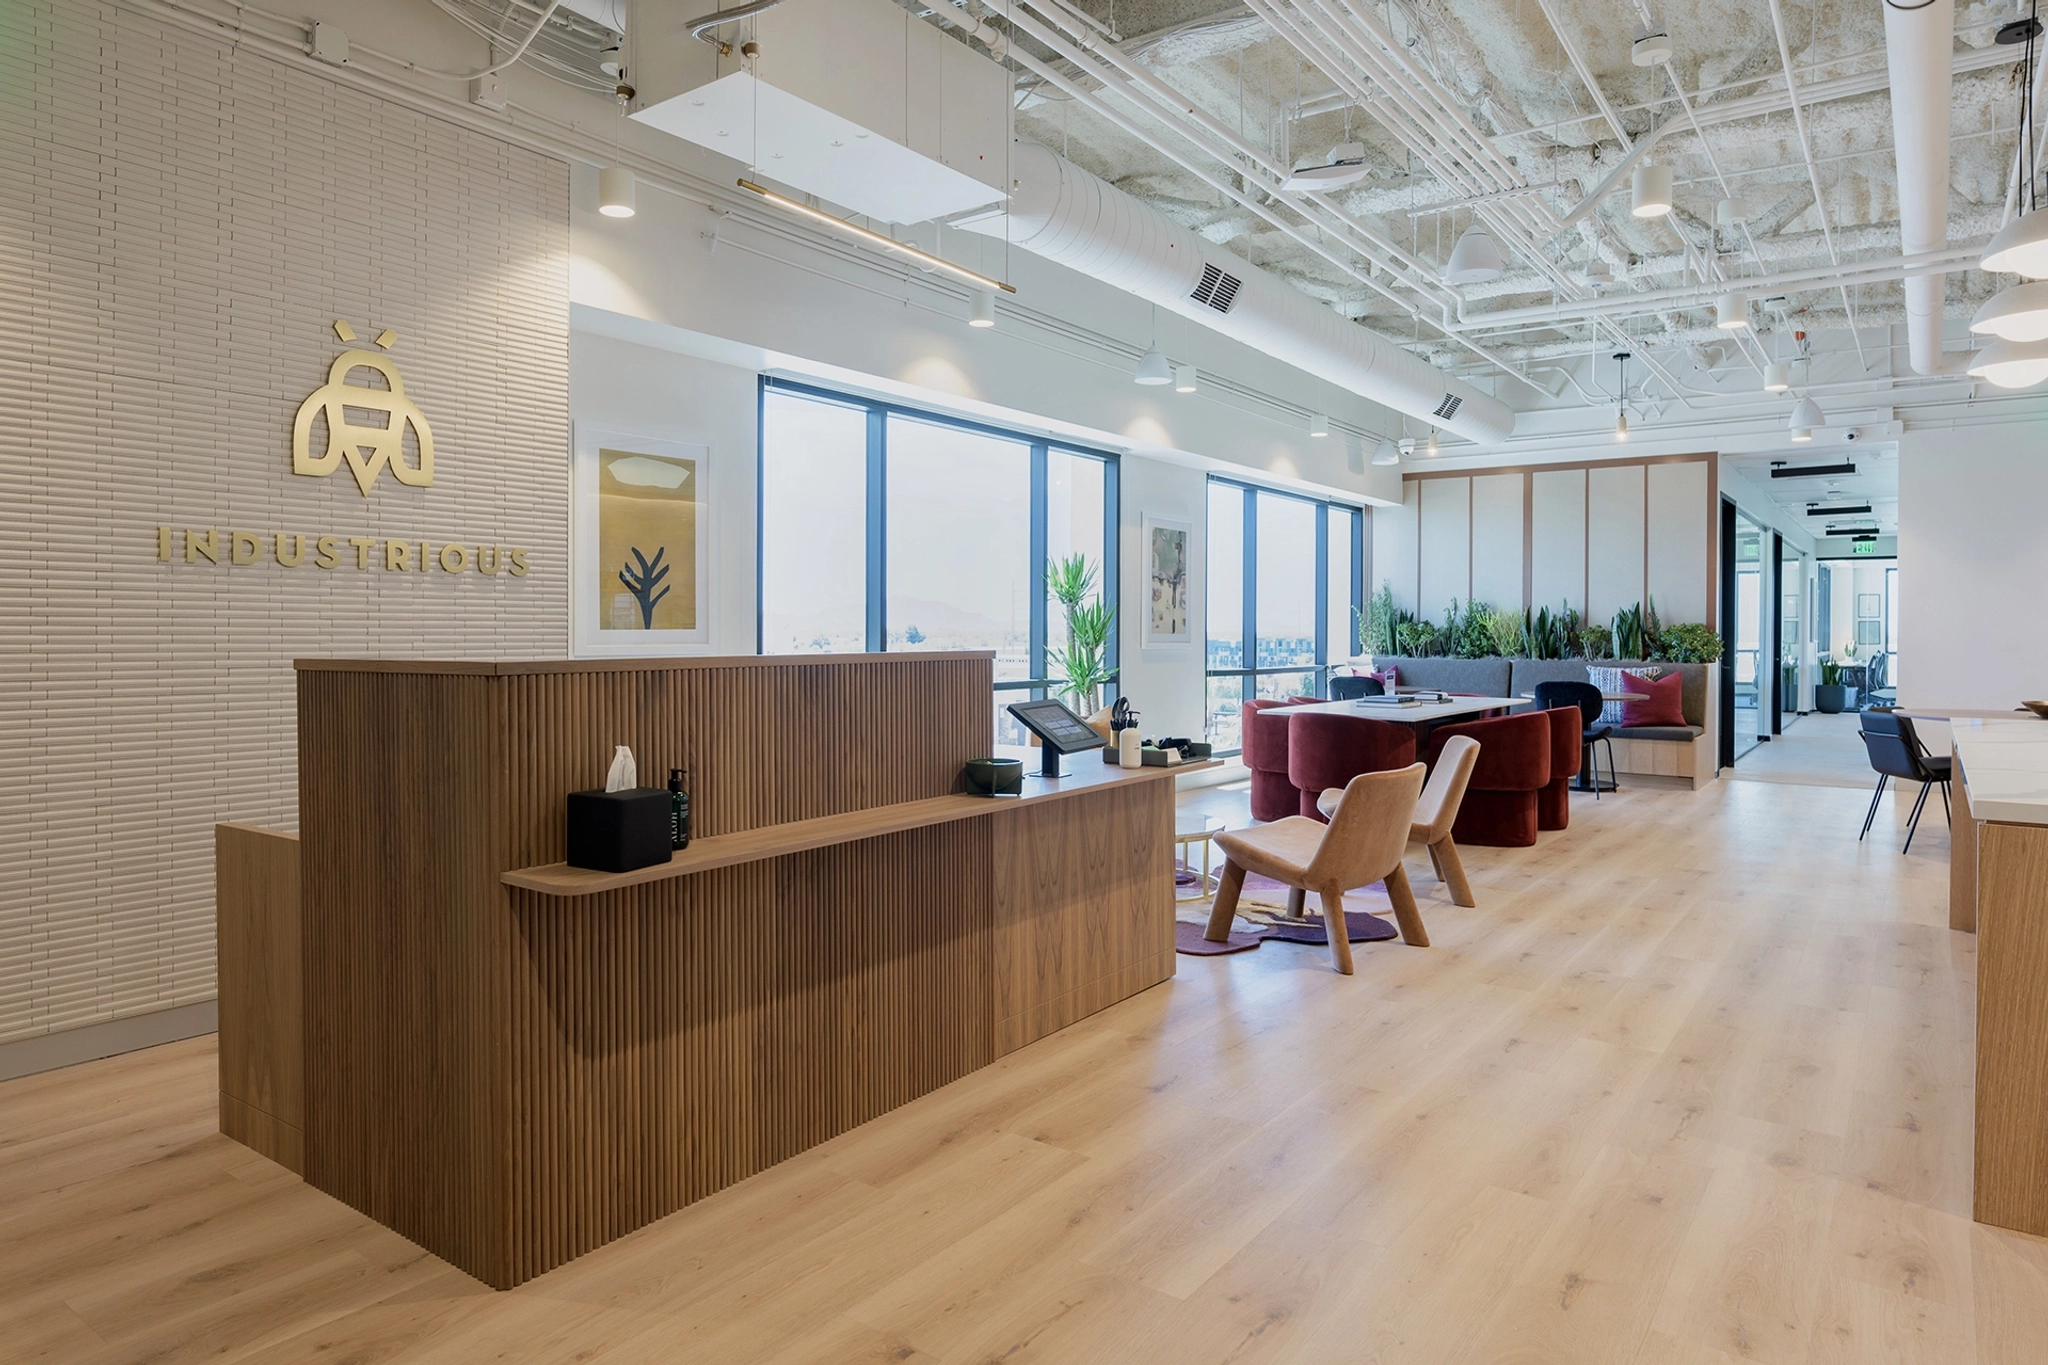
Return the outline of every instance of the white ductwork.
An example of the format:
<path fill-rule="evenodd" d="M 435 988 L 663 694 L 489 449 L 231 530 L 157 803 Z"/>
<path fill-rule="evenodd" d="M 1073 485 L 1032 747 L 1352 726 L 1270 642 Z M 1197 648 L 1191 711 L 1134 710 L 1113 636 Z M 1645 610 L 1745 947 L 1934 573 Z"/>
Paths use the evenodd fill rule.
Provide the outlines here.
<path fill-rule="evenodd" d="M 1010 243 L 1160 306 L 1369 400 L 1478 443 L 1500 443 L 1514 431 L 1514 410 L 1327 308 L 1285 282 L 1204 240 L 1152 208 L 1039 145 L 1018 143 L 1010 166 L 1015 181 L 1007 217 L 997 212 L 955 225 L 994 236 L 1007 235 Z"/>
<path fill-rule="evenodd" d="M 1885 0 L 1884 15 L 1894 137 L 1902 255 L 1913 257 L 1947 247 L 1950 174 L 1950 140 L 1955 0 Z M 1947 362 L 1942 353 L 1944 274 L 1925 274 L 1903 280 L 1909 359 L 1915 373 L 1929 375 L 1961 371 L 1963 357 Z"/>

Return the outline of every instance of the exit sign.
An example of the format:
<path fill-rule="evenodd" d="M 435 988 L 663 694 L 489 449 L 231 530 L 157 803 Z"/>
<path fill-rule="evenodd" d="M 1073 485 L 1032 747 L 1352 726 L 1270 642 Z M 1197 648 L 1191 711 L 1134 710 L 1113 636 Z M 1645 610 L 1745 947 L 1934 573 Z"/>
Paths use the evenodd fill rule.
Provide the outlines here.
<path fill-rule="evenodd" d="M 1857 541 L 1852 543 L 1851 550 L 1853 555 L 1875 555 L 1877 551 L 1877 545 L 1875 541 Z"/>

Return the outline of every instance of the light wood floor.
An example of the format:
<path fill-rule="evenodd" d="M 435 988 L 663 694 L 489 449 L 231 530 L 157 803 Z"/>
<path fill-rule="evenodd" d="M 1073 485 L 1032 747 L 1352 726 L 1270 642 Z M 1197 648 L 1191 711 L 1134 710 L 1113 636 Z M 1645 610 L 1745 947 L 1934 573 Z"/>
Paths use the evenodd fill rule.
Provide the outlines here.
<path fill-rule="evenodd" d="M 1334 976 L 1321 950 L 1274 945 L 1240 957 L 1181 960 L 1178 979 L 511 1293 L 496 1295 L 213 1133 L 213 1047 L 202 1039 L 0 1086 L 0 1359 L 78 1362 L 939 1362 L 1616 1362 L 2030 1362 L 2048 1358 L 2048 1244 L 1970 1223 L 1972 941 L 1943 928 L 1946 834 L 1937 815 L 1905 859 L 1893 839 L 1855 840 L 1866 798 L 1856 790 L 1723 782 L 1701 793 L 1641 789 L 1573 803 L 1574 828 L 1527 851 L 1468 850 L 1480 908 L 1458 911 L 1419 873 L 1434 949 L 1361 944 L 1356 978 Z"/>

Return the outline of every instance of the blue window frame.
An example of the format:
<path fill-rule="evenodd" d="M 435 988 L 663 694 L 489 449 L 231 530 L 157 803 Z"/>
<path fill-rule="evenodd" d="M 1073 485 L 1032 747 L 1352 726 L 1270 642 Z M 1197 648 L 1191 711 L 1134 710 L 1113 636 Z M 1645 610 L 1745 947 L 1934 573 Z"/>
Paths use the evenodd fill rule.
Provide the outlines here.
<path fill-rule="evenodd" d="M 1050 695 L 1052 658 L 1062 641 L 1063 622 L 1047 610 L 1046 559 L 1082 552 L 1099 566 L 1098 588 L 1112 608 L 1118 602 L 1118 464 L 1115 455 L 932 412 L 765 377 L 760 384 L 757 646 L 763 653 L 995 649 L 998 742 L 1023 742 L 1003 704 Z M 1114 632 L 1105 663 L 1113 681 L 1119 664 Z"/>
<path fill-rule="evenodd" d="M 1331 667 L 1359 652 L 1357 619 L 1365 604 L 1365 571 L 1369 527 L 1362 509 L 1212 475 L 1208 487 L 1206 678 L 1208 738 L 1225 754 L 1240 751 L 1240 707 L 1248 698 L 1311 694 L 1326 697 Z"/>

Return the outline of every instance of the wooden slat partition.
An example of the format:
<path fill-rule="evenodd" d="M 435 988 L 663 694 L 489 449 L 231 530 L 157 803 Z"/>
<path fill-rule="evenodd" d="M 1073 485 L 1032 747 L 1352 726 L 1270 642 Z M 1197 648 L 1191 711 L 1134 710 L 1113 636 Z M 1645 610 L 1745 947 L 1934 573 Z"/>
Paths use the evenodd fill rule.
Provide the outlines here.
<path fill-rule="evenodd" d="M 292 834 L 235 823 L 215 826 L 220 1131 L 298 1173 L 304 1173 L 300 867 L 298 839 Z"/>
<path fill-rule="evenodd" d="M 951 819 L 572 898 L 502 884 L 503 873 L 560 860 L 567 791 L 600 785 L 615 743 L 631 744 L 650 785 L 689 765 L 697 833 L 709 839 L 954 792 L 964 759 L 991 751 L 992 659 L 981 654 L 660 661 L 571 665 L 302 664 L 300 673 L 301 821 L 304 857 L 308 1180 L 497 1287 L 509 1287 L 926 1092 L 1172 973 L 1171 781 L 1163 774 L 976 818 Z"/>

